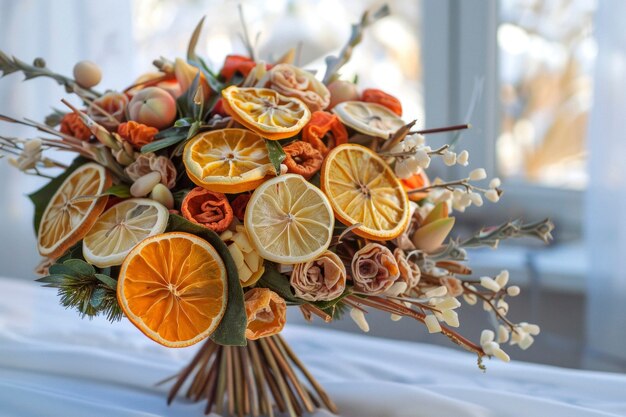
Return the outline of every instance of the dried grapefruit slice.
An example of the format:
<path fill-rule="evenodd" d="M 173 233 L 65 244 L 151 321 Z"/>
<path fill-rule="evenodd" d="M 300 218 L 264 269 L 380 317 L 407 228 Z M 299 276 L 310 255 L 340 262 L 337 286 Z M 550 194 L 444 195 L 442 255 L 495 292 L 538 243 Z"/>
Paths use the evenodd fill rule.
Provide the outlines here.
<path fill-rule="evenodd" d="M 332 110 L 339 118 L 341 122 L 359 132 L 371 136 L 387 139 L 405 124 L 402 119 L 389 109 L 381 105 L 375 103 L 355 101 L 348 101 L 336 105 Z"/>
<path fill-rule="evenodd" d="M 194 235 L 180 232 L 171 232 L 150 237 L 142 241 L 131 250 L 121 266 L 118 282 L 117 295 L 120 306 L 131 322 L 148 337 L 161 344 L 170 347 L 186 347 L 205 339 L 217 328 L 225 312 L 227 300 L 227 276 L 224 263 L 214 248 L 206 241 Z"/>
<path fill-rule="evenodd" d="M 123 201 L 113 206 L 101 215 L 89 232 L 83 239 L 83 255 L 88 262 L 98 267 L 102 268 L 121 264 L 128 253 L 135 245 L 145 238 L 161 233 L 165 230 L 169 216 L 168 208 L 153 200 L 141 198 L 136 198 Z"/>
<path fill-rule="evenodd" d="M 193 182 L 202 187 L 211 191 L 226 193 L 239 193 L 254 189 L 271 176 L 276 175 L 273 166 L 270 161 L 264 140 L 256 133 L 243 129 L 222 129 L 197 135 L 188 142 L 183 153 L 183 160 L 188 175 Z"/>
<path fill-rule="evenodd" d="M 41 255 L 50 258 L 57 258 L 86 235 L 105 208 L 108 197 L 100 195 L 112 185 L 112 179 L 104 167 L 95 163 L 86 163 L 78 168 L 69 175 L 57 190 L 50 200 L 42 216 L 38 233 L 38 250 Z"/>
<path fill-rule="evenodd" d="M 236 121 L 265 138 L 273 140 L 277 140 L 291 137 L 297 134 L 310 120 L 311 114 L 307 106 L 299 99 L 282 95 L 273 90 L 265 88 L 240 88 L 232 85 L 221 92 L 224 99 L 224 110 L 233 117 Z"/>
<path fill-rule="evenodd" d="M 316 187 L 297 174 L 286 174 L 267 181 L 257 188 L 251 197 L 246 209 L 244 224 L 251 242 L 262 258 L 284 264 L 293 264 L 305 262 L 314 259 L 328 248 L 333 233 L 334 219 L 332 209 L 326 196 Z"/>
<path fill-rule="evenodd" d="M 353 230 L 357 235 L 374 240 L 390 240 L 400 235 L 407 228 L 410 212 L 407 194 L 402 185 L 388 165 L 378 155 L 368 148 L 355 144 L 343 144 L 333 149 L 327 156 L 321 169 L 321 188 L 328 198 L 336 216 L 343 224 L 350 226 L 358 223 L 362 224 Z"/>

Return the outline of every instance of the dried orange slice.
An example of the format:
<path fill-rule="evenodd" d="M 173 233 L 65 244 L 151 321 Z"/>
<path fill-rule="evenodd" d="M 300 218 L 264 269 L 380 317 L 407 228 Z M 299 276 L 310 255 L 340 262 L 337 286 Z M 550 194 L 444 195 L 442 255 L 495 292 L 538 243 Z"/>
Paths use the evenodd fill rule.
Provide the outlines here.
<path fill-rule="evenodd" d="M 163 232 L 168 224 L 169 213 L 166 207 L 154 200 L 142 198 L 135 198 L 123 201 L 113 206 L 101 215 L 89 232 L 83 239 L 83 257 L 90 263 L 98 267 L 102 268 L 121 264 L 128 253 L 137 243 L 146 238 Z"/>
<path fill-rule="evenodd" d="M 358 223 L 362 224 L 354 229 L 354 233 L 365 238 L 375 240 L 390 240 L 400 235 L 407 227 L 409 220 L 409 203 L 406 192 L 394 173 L 381 157 L 368 148 L 355 144 L 343 144 L 333 149 L 327 156 L 321 169 L 321 188 L 328 197 L 336 217 L 343 223 L 349 226 Z"/>
<path fill-rule="evenodd" d="M 112 185 L 112 179 L 104 167 L 95 163 L 86 163 L 71 173 L 64 181 L 50 200 L 42 216 L 38 233 L 38 250 L 41 255 L 50 258 L 57 258 L 86 235 L 105 208 L 108 197 L 100 195 Z"/>
<path fill-rule="evenodd" d="M 247 206 L 244 224 L 251 242 L 259 254 L 265 259 L 283 264 L 293 264 L 305 262 L 314 259 L 328 248 L 331 240 L 334 224 L 334 218 L 331 206 L 325 195 L 316 187 L 297 174 L 286 174 L 267 181 L 254 191 Z"/>
<path fill-rule="evenodd" d="M 276 140 L 287 138 L 294 136 L 310 121 L 311 114 L 306 104 L 297 98 L 284 96 L 271 89 L 263 88 L 240 88 L 233 85 L 221 91 L 224 99 L 224 110 L 238 122 L 267 139 Z"/>
<path fill-rule="evenodd" d="M 186 144 L 183 155 L 183 161 L 188 175 L 195 184 L 211 191 L 225 193 L 238 193 L 248 191 L 256 188 L 270 176 L 276 175 L 273 166 L 269 159 L 268 152 L 263 138 L 253 132 L 243 129 L 223 129 L 199 134 L 193 138 Z"/>
<path fill-rule="evenodd" d="M 375 103 L 355 101 L 348 101 L 336 105 L 332 110 L 339 118 L 341 122 L 359 132 L 371 136 L 383 138 L 388 138 L 405 124 L 402 119 L 389 109 L 381 105 Z"/>
<path fill-rule="evenodd" d="M 173 347 L 186 347 L 205 339 L 217 328 L 225 312 L 227 300 L 227 276 L 224 263 L 212 245 L 195 235 L 179 232 L 172 232 L 153 236 L 143 240 L 130 251 L 123 263 L 118 277 L 117 297 L 121 308 L 132 323 L 148 337 L 164 346 Z"/>

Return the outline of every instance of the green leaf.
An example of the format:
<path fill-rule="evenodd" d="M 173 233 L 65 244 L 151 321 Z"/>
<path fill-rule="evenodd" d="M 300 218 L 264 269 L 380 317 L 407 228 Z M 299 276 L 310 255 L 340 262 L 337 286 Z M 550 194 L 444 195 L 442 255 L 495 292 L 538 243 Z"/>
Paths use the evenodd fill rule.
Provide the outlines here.
<path fill-rule="evenodd" d="M 278 176 L 281 172 L 280 167 L 281 163 L 285 160 L 286 156 L 281 144 L 277 141 L 265 139 L 266 146 L 268 151 L 268 155 L 271 162 Z"/>
<path fill-rule="evenodd" d="M 197 56 L 195 50 L 197 43 L 199 39 L 204 21 L 206 17 L 204 15 L 197 25 L 193 32 L 188 44 L 187 55 L 187 60 L 193 60 L 197 59 Z"/>
<path fill-rule="evenodd" d="M 102 304 L 105 298 L 106 298 L 107 292 L 104 288 L 96 288 L 92 293 L 90 300 L 90 303 L 92 307 L 96 309 L 100 307 Z"/>
<path fill-rule="evenodd" d="M 245 346 L 247 342 L 245 336 L 245 332 L 247 324 L 243 295 L 243 290 L 238 275 L 237 268 L 226 245 L 222 241 L 216 233 L 209 229 L 193 223 L 178 215 L 170 214 L 166 231 L 177 231 L 190 233 L 195 235 L 204 239 L 214 247 L 224 262 L 227 271 L 228 283 L 228 297 L 226 311 L 218 327 L 211 336 L 211 339 L 218 344 L 232 346 Z"/>
<path fill-rule="evenodd" d="M 186 139 L 188 134 L 189 126 L 184 126 L 182 127 L 172 127 L 158 133 L 155 137 L 155 141 L 143 146 L 141 149 L 141 153 L 148 153 L 155 152 L 162 149 L 169 147 L 178 143 Z"/>
<path fill-rule="evenodd" d="M 38 233 L 40 223 L 44 212 L 49 202 L 52 197 L 70 174 L 79 167 L 88 161 L 86 158 L 78 157 L 72 163 L 63 173 L 38 190 L 28 196 L 35 206 L 33 223 L 34 225 L 35 233 Z"/>
<path fill-rule="evenodd" d="M 98 279 L 98 280 L 111 289 L 116 290 L 118 281 L 105 274 L 99 274 L 97 273 L 93 275 Z"/>
<path fill-rule="evenodd" d="M 189 117 L 185 117 L 187 118 L 182 118 L 177 120 L 174 125 L 174 127 L 189 127 L 193 121 L 193 118 Z"/>
<path fill-rule="evenodd" d="M 200 126 L 200 122 L 198 121 L 194 121 L 191 126 L 189 130 L 187 135 L 187 139 L 190 139 L 198 133 Z"/>
<path fill-rule="evenodd" d="M 87 276 L 93 276 L 96 272 L 95 268 L 90 264 L 82 260 L 78 259 L 69 259 L 62 264 L 75 272 L 74 276 L 78 275 Z"/>
<path fill-rule="evenodd" d="M 127 184 L 118 184 L 112 186 L 108 189 L 104 191 L 103 195 L 111 195 L 122 198 L 129 198 L 131 197 L 130 188 Z"/>
<path fill-rule="evenodd" d="M 286 276 L 285 276 L 278 271 L 276 264 L 266 261 L 264 265 L 265 267 L 265 271 L 257 283 L 256 286 L 267 288 L 273 291 L 283 298 L 287 302 L 294 304 L 303 304 L 305 301 L 293 295 L 289 281 Z"/>

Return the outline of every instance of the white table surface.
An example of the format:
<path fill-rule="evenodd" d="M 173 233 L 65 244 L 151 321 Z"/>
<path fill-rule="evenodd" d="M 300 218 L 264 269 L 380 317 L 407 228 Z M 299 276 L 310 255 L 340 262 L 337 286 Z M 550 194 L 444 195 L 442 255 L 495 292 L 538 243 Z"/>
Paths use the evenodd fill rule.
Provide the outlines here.
<path fill-rule="evenodd" d="M 478 371 L 474 355 L 429 345 L 385 340 L 301 326 L 288 326 L 284 334 L 302 360 L 325 387 L 339 407 L 343 416 L 365 417 L 404 416 L 552 416 L 626 416 L 626 376 L 606 373 L 578 371 L 525 363 L 505 364 L 487 360 L 487 373 Z M 36 283 L 0 278 L 0 417 L 27 417 L 202 416 L 204 404 L 194 404 L 181 399 L 168 408 L 165 402 L 166 387 L 155 387 L 154 383 L 177 372 L 194 353 L 195 348 L 167 349 L 152 342 L 126 321 L 112 324 L 103 319 L 81 320 L 75 312 L 65 310 L 57 304 L 56 290 L 39 287 Z M 329 417 L 329 413 L 320 410 L 315 417 Z"/>

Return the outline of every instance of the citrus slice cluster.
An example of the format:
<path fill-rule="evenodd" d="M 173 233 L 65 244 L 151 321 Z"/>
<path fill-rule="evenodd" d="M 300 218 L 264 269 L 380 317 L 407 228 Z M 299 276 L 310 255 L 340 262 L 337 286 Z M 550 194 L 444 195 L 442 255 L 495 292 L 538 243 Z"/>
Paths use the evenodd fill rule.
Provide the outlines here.
<path fill-rule="evenodd" d="M 91 228 L 105 208 L 108 197 L 101 194 L 112 185 L 112 179 L 103 166 L 95 163 L 86 163 L 78 168 L 69 175 L 57 190 L 50 200 L 42 216 L 38 233 L 38 249 L 41 255 L 50 258 L 58 258 L 72 246 L 82 239 Z"/>
<path fill-rule="evenodd" d="M 188 175 L 193 182 L 202 187 L 212 191 L 226 193 L 238 193 L 254 189 L 270 176 L 276 174 L 270 161 L 264 140 L 256 133 L 243 129 L 222 129 L 197 135 L 188 142 L 184 149 L 183 160 Z"/>
<path fill-rule="evenodd" d="M 83 240 L 83 257 L 90 263 L 98 267 L 102 268 L 121 264 L 132 247 L 147 237 L 161 233 L 166 229 L 169 213 L 167 208 L 154 200 L 140 198 L 124 200 L 113 206 L 101 215 Z"/>
<path fill-rule="evenodd" d="M 242 88 L 231 86 L 222 91 L 224 102 L 224 110 L 239 123 L 265 138 L 272 140 L 277 140 L 291 137 L 297 134 L 306 124 L 310 120 L 311 114 L 309 108 L 299 99 L 282 95 L 271 89 L 263 88 Z"/>
<path fill-rule="evenodd" d="M 321 172 L 321 188 L 328 197 L 336 217 L 343 223 L 349 226 L 361 224 L 354 229 L 354 233 L 365 238 L 376 240 L 390 240 L 400 235 L 408 226 L 410 210 L 407 195 L 402 185 L 385 161 L 371 150 L 363 146 L 355 144 L 343 144 L 333 149 L 325 159 Z"/>
<path fill-rule="evenodd" d="M 331 241 L 334 223 L 334 218 L 330 202 L 319 189 L 297 174 L 286 174 L 267 181 L 257 188 L 252 195 L 247 207 L 244 224 L 251 242 L 262 257 L 268 260 L 284 264 L 293 264 L 305 262 L 315 258 L 327 249 Z"/>
<path fill-rule="evenodd" d="M 123 263 L 119 274 L 117 295 L 120 306 L 131 322 L 149 338 L 167 347 L 185 347 L 196 343 L 208 337 L 218 326 L 225 312 L 227 300 L 226 270 L 222 260 L 214 248 L 208 242 L 194 235 L 180 232 L 171 232 L 153 236 L 143 240 L 130 251 Z"/>
<path fill-rule="evenodd" d="M 399 129 L 404 126 L 403 120 L 396 114 L 389 109 L 381 105 L 375 103 L 354 101 L 346 101 L 335 106 L 332 111 L 340 118 L 341 122 L 359 132 L 371 136 L 383 138 L 388 138 Z"/>

